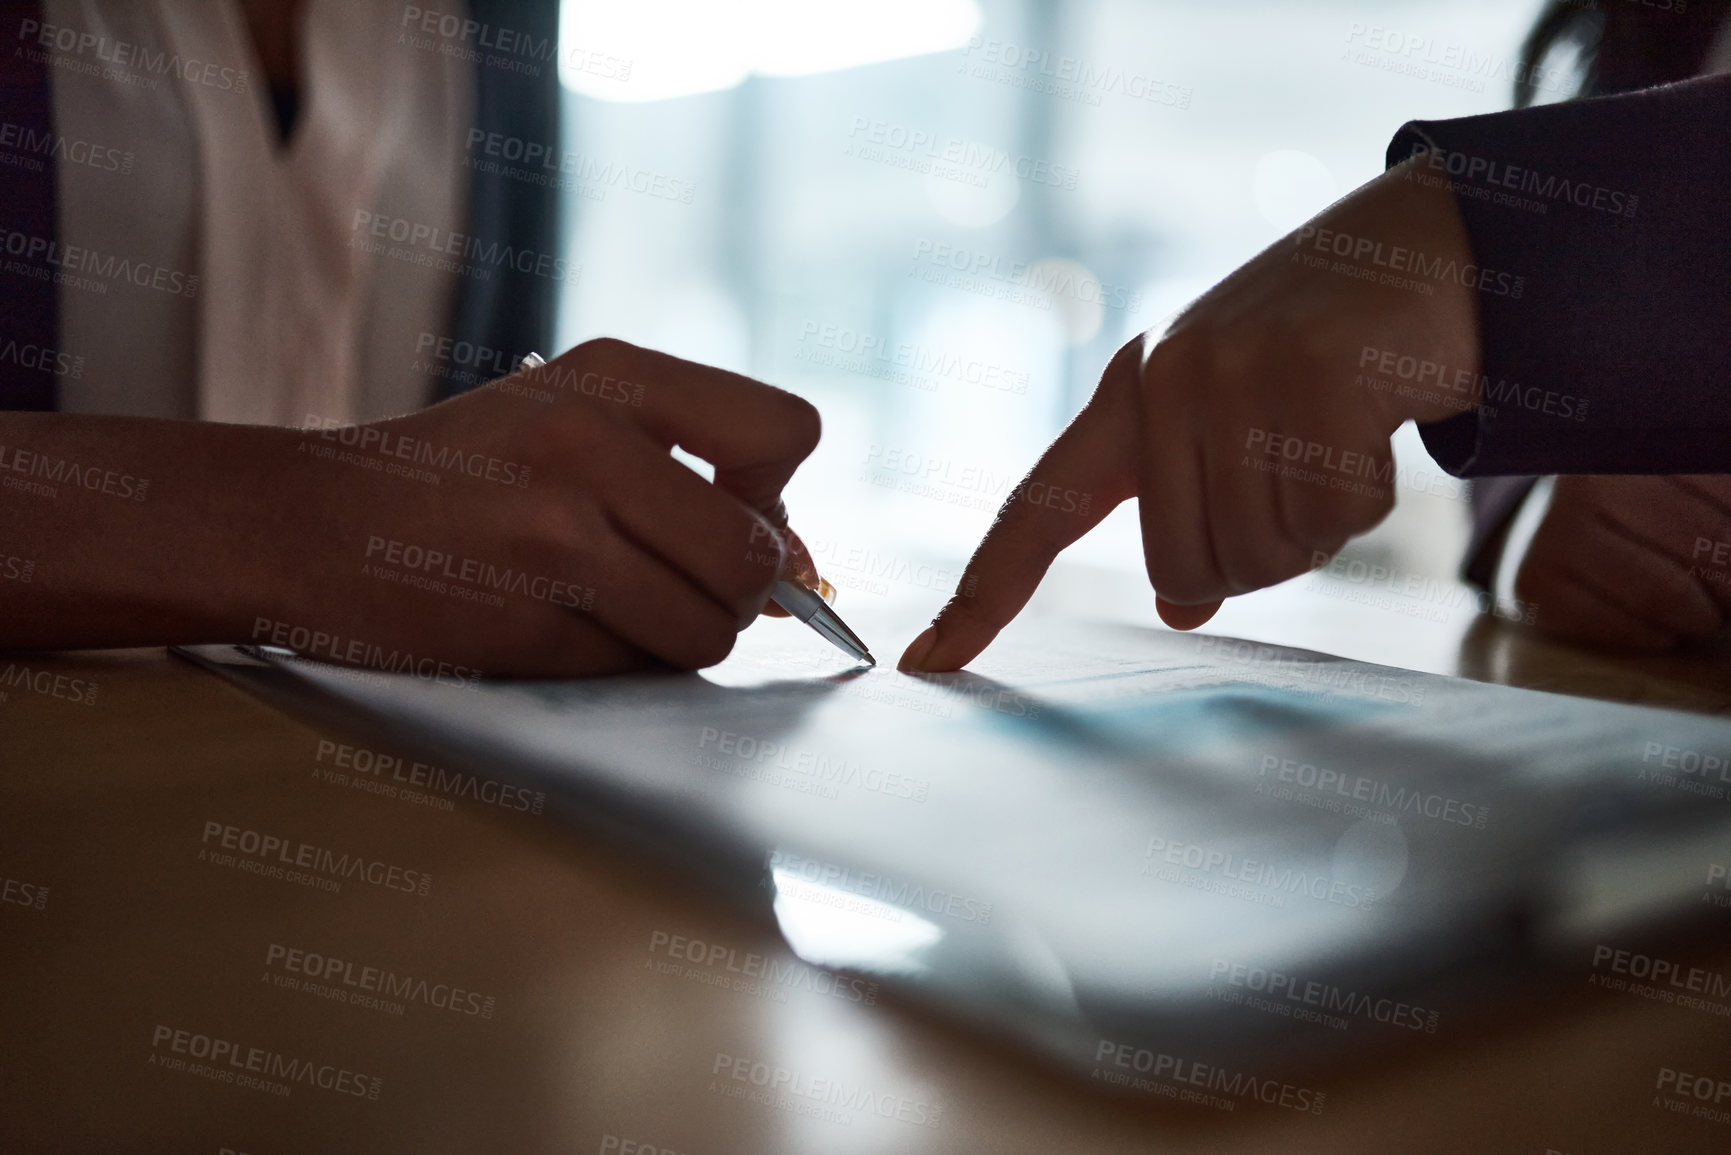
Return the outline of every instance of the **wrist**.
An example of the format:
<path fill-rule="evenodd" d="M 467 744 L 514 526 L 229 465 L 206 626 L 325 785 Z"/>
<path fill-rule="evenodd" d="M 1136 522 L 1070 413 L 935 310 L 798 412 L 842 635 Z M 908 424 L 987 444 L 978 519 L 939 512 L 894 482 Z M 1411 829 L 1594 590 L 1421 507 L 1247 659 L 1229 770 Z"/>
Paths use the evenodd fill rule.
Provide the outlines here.
<path fill-rule="evenodd" d="M 317 527 L 327 506 L 328 472 L 313 447 L 320 444 L 312 434 L 293 428 L 211 425 L 208 485 L 213 493 L 207 521 L 211 536 L 206 551 L 211 560 L 204 594 L 213 627 L 225 641 L 258 641 L 278 623 L 301 624 L 308 609 L 308 559 L 318 547 Z"/>
<path fill-rule="evenodd" d="M 1409 419 L 1421 423 L 1441 420 L 1477 409 L 1481 395 L 1478 301 L 1474 284 L 1475 258 L 1466 226 L 1449 186 L 1419 179 L 1423 174 L 1420 156 L 1393 167 L 1349 197 L 1328 214 L 1342 232 L 1370 241 L 1386 266 L 1378 283 L 1364 283 L 1373 294 L 1359 358 L 1359 372 L 1375 373 L 1391 386 L 1381 394 L 1391 429 Z"/>

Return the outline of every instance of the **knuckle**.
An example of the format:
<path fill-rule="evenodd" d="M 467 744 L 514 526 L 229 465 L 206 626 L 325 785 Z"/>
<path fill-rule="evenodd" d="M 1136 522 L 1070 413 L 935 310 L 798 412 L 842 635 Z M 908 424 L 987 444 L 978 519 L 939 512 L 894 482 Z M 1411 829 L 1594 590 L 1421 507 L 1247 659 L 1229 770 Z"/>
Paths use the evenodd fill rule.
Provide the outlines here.
<path fill-rule="evenodd" d="M 1157 344 L 1149 333 L 1143 333 L 1136 336 L 1119 348 L 1103 370 L 1095 392 L 1096 400 L 1103 395 L 1110 395 L 1129 387 L 1140 387 L 1143 375 L 1145 362 Z"/>
<path fill-rule="evenodd" d="M 1167 336 L 1153 345 L 1141 362 L 1138 380 L 1139 389 L 1144 396 L 1158 399 L 1173 389 L 1176 383 L 1191 378 L 1198 364 L 1206 359 L 1205 339 L 1194 332 L 1189 330 Z"/>
<path fill-rule="evenodd" d="M 819 444 L 822 434 L 821 415 L 816 407 L 804 398 L 785 390 L 775 389 L 774 394 L 778 403 L 777 421 L 784 434 L 800 452 L 802 457 L 810 454 Z"/>
<path fill-rule="evenodd" d="M 594 360 L 610 364 L 617 364 L 642 352 L 640 347 L 618 338 L 607 336 L 589 338 L 577 346 L 574 352 L 579 353 L 586 360 Z"/>

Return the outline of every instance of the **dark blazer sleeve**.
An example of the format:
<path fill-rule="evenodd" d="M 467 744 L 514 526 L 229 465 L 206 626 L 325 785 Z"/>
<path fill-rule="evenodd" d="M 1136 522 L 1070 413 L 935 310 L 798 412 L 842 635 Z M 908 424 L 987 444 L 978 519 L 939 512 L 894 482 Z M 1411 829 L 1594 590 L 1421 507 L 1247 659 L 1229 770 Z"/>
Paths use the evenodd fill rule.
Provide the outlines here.
<path fill-rule="evenodd" d="M 56 406 L 57 291 L 49 266 L 34 257 L 33 248 L 52 241 L 57 236 L 56 169 L 51 100 L 45 56 L 36 50 L 27 29 L 40 26 L 42 11 L 38 1 L 0 0 L 0 42 L 10 47 L 0 54 L 0 410 L 53 410 Z"/>
<path fill-rule="evenodd" d="M 1731 147 L 1731 76 L 1716 76 L 1629 93 L 1453 120 L 1409 123 L 1394 137 L 1386 156 L 1390 166 L 1422 154 L 1414 179 L 1445 182 L 1455 193 L 1479 267 L 1503 276 L 1478 280 L 1484 401 L 1481 410 L 1420 427 L 1435 460 L 1456 475 L 1731 472 Z"/>

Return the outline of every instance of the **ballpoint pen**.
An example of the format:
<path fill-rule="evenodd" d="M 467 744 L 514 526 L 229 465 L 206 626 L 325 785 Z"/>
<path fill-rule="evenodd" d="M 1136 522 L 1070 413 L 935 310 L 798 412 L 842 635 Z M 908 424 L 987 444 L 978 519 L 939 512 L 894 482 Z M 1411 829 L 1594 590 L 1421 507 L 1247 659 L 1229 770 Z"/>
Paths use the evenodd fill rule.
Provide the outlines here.
<path fill-rule="evenodd" d="M 819 593 L 794 580 L 779 580 L 775 586 L 770 599 L 795 619 L 809 626 L 820 635 L 855 660 L 876 667 L 875 659 L 864 644 L 842 620 Z M 518 366 L 519 371 L 546 365 L 545 359 L 532 352 L 523 357 Z"/>
<path fill-rule="evenodd" d="M 807 625 L 855 660 L 876 666 L 875 659 L 863 643 L 840 618 L 818 593 L 795 581 L 783 580 L 777 582 L 771 597 L 772 601 L 796 619 Z"/>

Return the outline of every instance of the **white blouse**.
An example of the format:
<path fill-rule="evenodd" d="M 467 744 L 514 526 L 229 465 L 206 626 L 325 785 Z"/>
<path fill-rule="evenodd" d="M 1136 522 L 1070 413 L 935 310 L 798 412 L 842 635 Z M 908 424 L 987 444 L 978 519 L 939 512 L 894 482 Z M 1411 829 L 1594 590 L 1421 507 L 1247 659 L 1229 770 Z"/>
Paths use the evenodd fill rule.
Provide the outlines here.
<path fill-rule="evenodd" d="M 286 425 L 361 420 L 412 410 L 431 400 L 433 384 L 417 351 L 448 329 L 457 276 L 443 269 L 391 255 L 394 246 L 363 243 L 367 224 L 382 219 L 462 232 L 467 200 L 466 133 L 474 108 L 473 72 L 456 58 L 399 36 L 400 0 L 309 0 L 304 15 L 300 114 L 287 144 L 281 144 L 265 80 L 236 0 L 46 0 L 43 27 L 57 133 L 69 145 L 58 166 L 59 240 L 83 251 L 58 286 L 62 351 L 83 359 L 82 375 L 59 379 L 61 410 Z M 80 275 L 79 267 L 110 270 L 108 275 Z"/>

